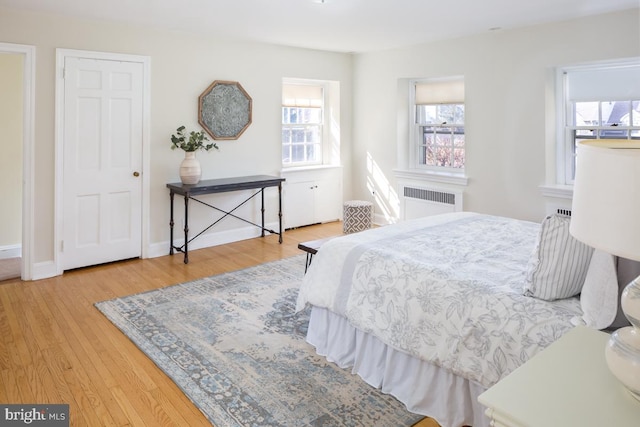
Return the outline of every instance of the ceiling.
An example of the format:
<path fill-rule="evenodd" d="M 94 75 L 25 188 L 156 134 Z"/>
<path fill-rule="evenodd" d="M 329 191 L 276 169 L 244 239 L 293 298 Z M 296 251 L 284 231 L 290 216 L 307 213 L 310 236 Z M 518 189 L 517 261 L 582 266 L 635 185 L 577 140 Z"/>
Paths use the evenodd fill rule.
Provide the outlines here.
<path fill-rule="evenodd" d="M 640 0 L 371 0 L 51 0 L 0 0 L 0 6 L 44 11 L 86 18 L 165 28 L 170 30 L 195 32 L 214 37 L 235 39 L 339 52 L 364 52 L 394 48 L 491 31 L 493 29 L 508 29 L 640 7 Z"/>

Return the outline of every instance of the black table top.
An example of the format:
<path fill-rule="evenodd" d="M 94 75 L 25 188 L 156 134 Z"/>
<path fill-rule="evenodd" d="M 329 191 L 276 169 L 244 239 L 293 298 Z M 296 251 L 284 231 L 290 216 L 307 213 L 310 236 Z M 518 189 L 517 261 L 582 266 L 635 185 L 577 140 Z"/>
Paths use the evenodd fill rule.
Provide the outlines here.
<path fill-rule="evenodd" d="M 286 178 L 267 175 L 255 175 L 253 176 L 233 177 L 216 179 L 202 180 L 196 184 L 170 183 L 165 185 L 175 193 L 184 195 L 189 194 L 205 194 L 225 192 L 257 188 L 262 188 L 280 185 Z"/>

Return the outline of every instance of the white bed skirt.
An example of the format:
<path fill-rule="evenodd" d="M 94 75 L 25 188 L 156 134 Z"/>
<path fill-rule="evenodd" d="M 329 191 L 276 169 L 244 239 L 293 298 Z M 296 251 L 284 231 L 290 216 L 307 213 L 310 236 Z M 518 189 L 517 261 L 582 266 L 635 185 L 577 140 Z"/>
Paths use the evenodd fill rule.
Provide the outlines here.
<path fill-rule="evenodd" d="M 477 402 L 477 396 L 486 390 L 483 386 L 460 377 L 429 363 L 387 346 L 375 337 L 356 329 L 343 317 L 325 309 L 313 306 L 306 340 L 316 348 L 316 352 L 342 368 L 350 368 L 370 385 L 392 395 L 405 404 L 409 411 L 434 418 L 442 427 L 459 427 L 464 426 L 489 427 L 489 419 L 484 414 L 485 408 Z"/>

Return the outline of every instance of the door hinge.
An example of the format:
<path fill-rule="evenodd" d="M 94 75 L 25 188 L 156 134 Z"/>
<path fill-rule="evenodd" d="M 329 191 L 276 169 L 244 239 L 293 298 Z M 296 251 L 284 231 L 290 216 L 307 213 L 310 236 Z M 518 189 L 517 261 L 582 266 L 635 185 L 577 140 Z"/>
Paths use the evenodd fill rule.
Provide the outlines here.
<path fill-rule="evenodd" d="M 64 241 L 61 241 L 60 244 L 60 252 L 64 252 Z"/>

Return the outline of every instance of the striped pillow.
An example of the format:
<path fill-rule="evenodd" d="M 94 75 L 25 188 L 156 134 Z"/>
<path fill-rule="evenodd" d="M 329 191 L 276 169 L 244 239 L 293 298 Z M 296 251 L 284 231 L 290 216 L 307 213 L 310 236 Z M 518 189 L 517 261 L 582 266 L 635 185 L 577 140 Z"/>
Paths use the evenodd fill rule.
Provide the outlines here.
<path fill-rule="evenodd" d="M 545 218 L 542 223 L 537 243 L 530 261 L 525 280 L 524 295 L 530 296 L 549 301 L 571 297 L 580 293 L 584 284 L 589 265 L 594 249 L 579 241 L 569 234 L 570 217 L 556 214 Z"/>

